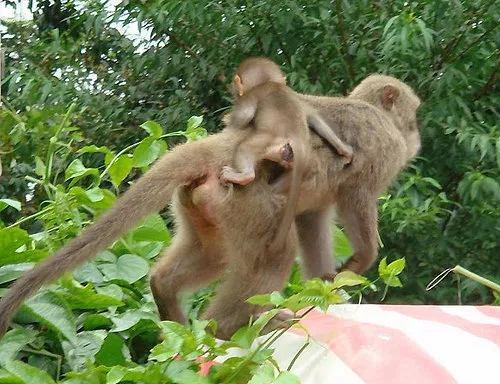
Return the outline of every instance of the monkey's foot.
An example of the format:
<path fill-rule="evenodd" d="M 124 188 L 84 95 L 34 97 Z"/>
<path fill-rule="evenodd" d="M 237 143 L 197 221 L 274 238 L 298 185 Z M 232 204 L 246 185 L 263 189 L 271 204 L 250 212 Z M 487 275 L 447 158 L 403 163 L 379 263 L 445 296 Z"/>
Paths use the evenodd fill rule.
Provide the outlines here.
<path fill-rule="evenodd" d="M 338 273 L 326 273 L 322 275 L 321 278 L 323 280 L 332 282 L 335 278 L 337 274 Z"/>
<path fill-rule="evenodd" d="M 294 158 L 294 154 L 292 146 L 288 143 L 285 144 L 285 145 L 280 148 L 280 152 L 281 158 L 280 164 L 286 168 L 291 168 L 293 164 Z"/>
<path fill-rule="evenodd" d="M 287 309 L 282 309 L 268 322 L 261 333 L 261 334 L 265 334 L 273 331 L 277 329 L 286 328 L 297 318 L 293 312 Z"/>
<path fill-rule="evenodd" d="M 247 173 L 237 172 L 231 167 L 227 166 L 223 166 L 220 175 L 220 180 L 223 185 L 230 183 L 241 185 L 246 185 L 255 180 L 255 173 L 251 172 Z"/>

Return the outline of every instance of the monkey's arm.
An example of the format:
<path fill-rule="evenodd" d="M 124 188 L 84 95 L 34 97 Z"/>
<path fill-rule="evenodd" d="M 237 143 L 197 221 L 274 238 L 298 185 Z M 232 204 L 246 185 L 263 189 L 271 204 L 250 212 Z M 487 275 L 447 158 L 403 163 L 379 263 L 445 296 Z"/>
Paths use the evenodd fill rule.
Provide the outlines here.
<path fill-rule="evenodd" d="M 229 127 L 237 129 L 242 129 L 247 127 L 251 122 L 254 118 L 257 110 L 258 101 L 256 97 L 252 96 L 250 93 L 241 97 L 235 105 L 232 110 L 227 119 L 229 122 Z"/>
<path fill-rule="evenodd" d="M 307 116 L 308 125 L 310 125 L 318 135 L 327 141 L 338 153 L 340 155 L 344 157 L 347 163 L 351 161 L 353 153 L 352 147 L 350 145 L 343 143 L 331 127 L 318 115 L 319 114 L 314 113 Z"/>

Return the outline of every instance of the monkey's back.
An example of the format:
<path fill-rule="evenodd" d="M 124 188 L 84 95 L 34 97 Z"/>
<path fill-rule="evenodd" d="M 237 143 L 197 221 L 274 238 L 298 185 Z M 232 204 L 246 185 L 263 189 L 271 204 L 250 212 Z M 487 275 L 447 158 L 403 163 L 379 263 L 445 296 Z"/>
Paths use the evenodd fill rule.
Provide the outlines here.
<path fill-rule="evenodd" d="M 256 113 L 254 119 L 254 125 L 259 133 L 268 133 L 274 136 L 288 137 L 293 136 L 298 136 L 302 138 L 306 138 L 308 134 L 306 116 L 299 99 L 293 91 L 285 85 L 277 83 L 269 82 L 252 89 L 251 92 L 258 100 Z"/>
<path fill-rule="evenodd" d="M 404 138 L 401 133 L 387 116 L 375 107 L 362 101 L 328 97 L 313 97 L 307 100 L 343 141 L 353 147 L 353 159 L 349 165 L 344 165 L 339 156 L 313 132 L 311 141 L 313 149 L 310 166 L 305 175 L 299 207 L 299 211 L 310 209 L 323 204 L 327 201 L 334 203 L 339 193 L 358 188 L 370 188 L 374 194 L 379 194 L 392 180 L 398 172 L 407 162 L 407 146 Z"/>

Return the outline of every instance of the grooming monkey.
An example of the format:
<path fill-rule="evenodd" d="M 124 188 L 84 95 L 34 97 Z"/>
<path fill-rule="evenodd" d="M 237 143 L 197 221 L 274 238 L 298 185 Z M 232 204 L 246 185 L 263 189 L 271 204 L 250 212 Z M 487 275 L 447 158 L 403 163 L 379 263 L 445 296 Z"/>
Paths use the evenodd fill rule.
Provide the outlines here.
<path fill-rule="evenodd" d="M 257 313 L 242 301 L 243 296 L 263 293 L 263 289 L 280 289 L 287 275 L 294 246 L 294 227 L 290 232 L 283 253 L 271 254 L 265 249 L 259 235 L 274 232 L 265 228 L 265 223 L 284 209 L 283 195 L 273 190 L 274 181 L 273 164 L 264 166 L 254 182 L 244 187 L 236 186 L 227 188 L 220 185 L 217 178 L 222 166 L 230 162 L 237 144 L 241 139 L 241 132 L 226 131 L 203 140 L 179 146 L 163 158 L 119 199 L 110 211 L 54 255 L 20 278 L 0 301 L 0 337 L 4 334 L 12 317 L 24 301 L 41 287 L 94 256 L 150 213 L 156 212 L 166 205 L 176 187 L 180 185 L 179 203 L 186 210 L 178 212 L 179 224 L 190 237 L 182 238 L 181 231 L 168 251 L 175 256 L 162 258 L 152 274 L 151 284 L 162 318 L 182 319 L 175 293 L 190 287 L 195 287 L 221 275 L 223 270 L 229 270 L 228 279 L 236 270 L 236 279 L 226 281 L 225 290 L 221 289 L 205 316 L 217 318 L 220 323 L 218 335 L 226 336 L 246 322 L 249 313 Z M 337 127 L 357 153 L 349 167 L 316 135 L 312 135 L 312 154 L 300 190 L 296 222 L 307 277 L 335 273 L 331 251 L 329 208 L 336 203 L 355 251 L 351 269 L 366 269 L 376 257 L 376 202 L 378 194 L 417 151 L 420 146 L 415 114 L 420 103 L 409 87 L 395 79 L 372 75 L 356 88 L 348 99 L 338 98 L 317 98 L 317 109 L 331 125 Z M 257 231 L 253 243 L 246 241 L 253 228 L 237 218 L 243 207 L 254 208 L 244 200 L 249 198 L 257 207 L 249 219 L 255 225 L 262 221 L 265 229 Z M 211 268 L 205 268 L 204 257 L 217 261 L 217 254 L 221 255 L 222 263 L 206 262 Z M 240 248 L 246 251 L 228 257 L 229 251 Z M 376 106 L 354 99 L 364 96 Z M 180 286 L 170 286 L 169 278 Z M 270 220 L 269 227 L 280 224 Z M 174 294 L 169 296 L 170 288 Z"/>
<path fill-rule="evenodd" d="M 283 145 L 290 142 L 293 148 L 294 160 L 289 191 L 289 197 L 282 220 L 272 244 L 273 250 L 283 245 L 294 219 L 299 191 L 299 185 L 308 161 L 310 136 L 307 122 L 328 141 L 348 163 L 352 157 L 352 149 L 341 141 L 335 133 L 313 109 L 299 100 L 296 93 L 286 86 L 286 77 L 277 64 L 266 58 L 256 57 L 244 60 L 237 68 L 233 80 L 233 93 L 237 99 L 228 119 L 227 128 L 240 130 L 254 127 L 256 133 L 241 142 L 235 154 L 235 167 L 224 166 L 221 175 L 221 181 L 244 185 L 253 181 L 255 177 L 255 165 L 258 160 L 265 159 L 278 160 L 269 156 L 269 152 L 276 156 L 280 148 L 287 148 Z"/>

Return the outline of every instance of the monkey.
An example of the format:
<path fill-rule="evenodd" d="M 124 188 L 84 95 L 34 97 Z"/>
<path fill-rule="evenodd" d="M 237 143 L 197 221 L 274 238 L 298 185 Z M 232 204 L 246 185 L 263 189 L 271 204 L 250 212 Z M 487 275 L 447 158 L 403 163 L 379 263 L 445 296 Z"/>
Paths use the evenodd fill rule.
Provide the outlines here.
<path fill-rule="evenodd" d="M 289 231 L 284 246 L 274 251 L 266 247 L 274 235 L 273 229 L 281 225 L 278 213 L 284 211 L 287 201 L 287 191 L 276 193 L 268 179 L 273 176 L 268 167 L 258 166 L 255 181 L 246 186 L 229 184 L 229 193 L 213 172 L 203 185 L 191 187 L 181 187 L 173 206 L 177 225 L 173 242 L 157 262 L 150 274 L 150 285 L 162 319 L 167 319 L 186 324 L 187 320 L 179 305 L 178 295 L 185 290 L 199 288 L 214 280 L 222 278 L 215 295 L 202 315 L 202 319 L 216 319 L 218 324 L 216 337 L 227 340 L 237 329 L 248 323 L 249 318 L 259 316 L 266 308 L 247 303 L 246 299 L 252 296 L 282 289 L 291 269 L 298 246 L 294 225 Z M 268 330 L 278 327 L 285 318 L 281 315 L 272 320 Z M 208 204 L 210 213 L 204 209 Z"/>
<path fill-rule="evenodd" d="M 403 165 L 399 165 L 402 159 L 405 163 L 415 156 L 420 148 L 420 139 L 416 123 L 416 114 L 420 101 L 411 88 L 395 78 L 382 75 L 371 75 L 353 90 L 347 99 L 336 97 L 305 95 L 293 92 L 302 103 L 302 108 L 308 112 L 308 125 L 341 155 L 343 146 L 347 149 L 350 163 L 354 147 L 353 142 L 361 142 L 366 153 L 371 140 L 368 135 L 362 142 L 352 136 L 358 133 L 358 129 L 350 130 L 344 128 L 354 123 L 359 125 L 366 115 L 373 115 L 373 108 L 364 113 L 365 105 L 358 105 L 354 101 L 359 100 L 374 106 L 383 113 L 385 129 L 392 128 L 395 136 L 403 135 L 405 142 L 398 149 L 406 147 L 408 152 L 400 155 L 393 168 L 389 164 L 386 170 L 395 169 L 392 178 Z M 337 207 L 355 251 L 353 257 L 342 267 L 362 274 L 373 264 L 377 254 L 376 238 L 377 234 L 377 216 L 373 212 L 377 196 L 364 199 L 360 194 L 368 195 L 364 188 L 357 192 L 353 184 L 354 195 L 367 210 L 363 214 L 361 208 L 352 209 L 343 197 Z M 303 253 L 311 256 L 305 258 L 311 269 L 310 277 L 317 276 L 320 271 L 327 270 L 326 275 L 335 276 L 335 270 L 331 248 L 331 238 L 329 226 L 323 224 L 333 221 L 330 206 L 315 212 L 305 212 L 296 219 L 300 241 Z M 242 99 L 247 95 L 251 95 L 252 89 L 265 82 L 274 82 L 282 85 L 286 84 L 286 77 L 279 66 L 267 58 L 255 57 L 243 61 L 237 69 L 233 79 L 233 94 Z M 254 117 L 258 104 L 254 102 L 251 107 L 243 108 L 237 113 L 235 108 L 228 119 L 228 125 L 238 125 L 237 121 L 240 117 L 242 126 Z M 382 178 L 377 176 L 373 184 L 380 183 L 380 192 L 391 182 L 382 182 Z M 352 116 L 345 118 L 338 117 L 350 109 Z M 334 138 L 330 138 L 326 132 L 335 128 Z M 315 126 L 312 116 L 316 116 L 321 123 Z M 284 222 L 280 229 L 284 230 L 288 229 L 288 222 Z M 356 180 L 355 184 L 364 185 L 363 180 Z M 286 207 L 291 210 L 295 202 Z M 298 109 L 296 101 L 292 108 Z M 274 115 L 279 121 L 281 115 Z M 374 120 L 382 117 L 374 115 Z M 363 122 L 368 127 L 369 121 Z M 367 162 L 366 166 L 374 167 Z M 239 181 L 234 177 L 233 182 Z M 385 171 L 381 165 L 381 172 Z M 293 114 L 288 114 L 293 119 Z"/>
<path fill-rule="evenodd" d="M 254 182 L 247 188 L 228 186 L 220 189 L 214 200 L 214 193 L 207 199 L 204 192 L 216 180 L 218 184 L 220 171 L 232 158 L 236 144 L 242 139 L 242 133 L 229 130 L 200 140 L 177 146 L 158 161 L 121 196 L 117 200 L 112 208 L 53 255 L 26 273 L 14 283 L 0 301 L 0 339 L 6 333 L 11 319 L 25 300 L 31 296 L 43 285 L 51 282 L 90 259 L 149 215 L 162 210 L 174 197 L 174 212 L 178 218 L 178 233 L 165 258 L 159 264 L 155 271 L 168 269 L 169 259 L 174 261 L 173 269 L 164 276 L 172 276 L 172 282 L 178 285 L 177 290 L 190 285 L 189 272 L 191 268 L 197 268 L 197 279 L 192 279 L 193 286 L 221 276 L 224 269 L 230 268 L 231 272 L 221 285 L 220 292 L 206 312 L 212 317 L 219 320 L 218 335 L 226 337 L 248 321 L 249 316 L 256 314 L 256 307 L 245 303 L 241 295 L 264 293 L 281 288 L 293 261 L 294 250 L 297 246 L 296 235 L 293 230 L 288 233 L 289 241 L 280 249 L 273 253 L 263 250 L 262 240 L 271 237 L 271 229 L 276 227 L 276 216 L 269 216 L 264 222 L 253 210 L 261 212 L 280 212 L 286 201 L 286 192 L 268 192 L 269 188 L 262 187 L 275 172 L 263 172 L 258 182 Z M 151 277 L 152 290 L 162 318 L 185 322 L 177 303 L 169 303 L 168 297 L 156 282 L 163 279 L 153 270 Z M 237 243 L 226 241 L 225 232 L 233 233 L 233 224 L 239 227 L 252 226 L 255 231 L 253 236 L 242 236 Z M 257 286 L 236 276 L 245 275 L 259 274 Z M 292 161 L 293 155 L 286 147 L 273 156 L 277 159 L 282 155 Z M 248 207 L 246 215 L 233 215 L 236 208 L 241 212 L 242 207 Z M 234 285 L 239 285 L 238 292 L 234 292 Z M 286 163 L 287 159 L 280 159 L 281 164 Z M 219 217 L 225 218 L 219 225 Z M 248 201 L 240 206 L 242 200 Z M 227 313 L 228 319 L 222 318 Z M 249 129 L 247 135 L 253 134 Z"/>
<path fill-rule="evenodd" d="M 196 234 L 186 243 L 173 245 L 160 260 L 151 275 L 151 287 L 163 318 L 172 318 L 185 323 L 185 318 L 178 306 L 177 294 L 194 282 L 204 283 L 215 278 L 212 274 L 206 276 L 206 271 L 221 273 L 217 268 L 197 268 L 189 263 L 182 265 L 176 259 L 183 259 L 183 255 L 204 253 L 216 249 L 218 255 L 226 254 L 239 268 L 229 268 L 229 278 L 209 308 L 202 316 L 206 318 L 216 317 L 223 326 L 218 336 L 227 337 L 247 320 L 248 314 L 257 315 L 259 311 L 243 301 L 245 297 L 282 286 L 290 269 L 290 253 L 296 250 L 296 235 L 299 237 L 306 277 L 334 277 L 336 270 L 331 249 L 330 218 L 331 205 L 341 206 L 341 216 L 355 250 L 355 256 L 343 267 L 360 271 L 369 267 L 376 256 L 376 235 L 377 231 L 376 208 L 377 195 L 417 151 L 420 145 L 416 123 L 416 111 L 420 103 L 410 88 L 395 79 L 376 75 L 368 78 L 353 91 L 352 98 L 324 98 L 325 106 L 318 102 L 318 111 L 343 134 L 360 154 L 356 155 L 353 169 L 346 168 L 328 144 L 317 134 L 312 135 L 312 160 L 306 170 L 300 189 L 296 220 L 285 243 L 289 250 L 274 255 L 264 245 L 269 234 L 268 228 L 276 226 L 278 221 L 271 222 L 284 206 L 271 204 L 269 199 L 276 199 L 275 191 L 270 191 L 277 183 L 261 183 L 260 179 L 243 187 L 234 184 L 235 190 L 246 191 L 246 195 L 233 195 L 222 202 L 216 197 L 224 183 L 215 179 L 189 191 L 191 195 L 186 194 L 182 204 L 192 212 L 178 217 L 198 220 L 205 215 L 196 210 L 207 203 L 220 219 L 209 221 L 218 223 L 205 242 L 198 237 L 204 232 L 195 226 Z M 387 113 L 380 107 L 375 96 L 371 104 L 355 99 L 359 97 L 370 99 L 377 94 L 386 105 Z M 260 260 L 260 269 L 241 265 Z M 250 206 L 257 214 L 249 215 L 245 208 Z M 232 259 L 232 252 L 238 252 L 244 256 Z M 205 197 L 201 200 L 197 193 L 201 188 Z M 286 315 L 275 319 L 279 322 L 287 319 Z M 256 171 L 256 177 L 262 177 L 263 171 Z M 168 257 L 173 248 L 176 257 Z M 227 245 L 214 249 L 216 243 Z M 239 295 L 240 300 L 232 300 L 233 295 Z M 207 263 L 203 257 L 197 257 L 200 262 Z M 359 91 L 367 92 L 362 96 L 356 96 Z M 274 261 L 277 268 L 269 269 Z M 264 231 L 257 230 L 263 226 L 268 229 Z M 393 117 L 400 123 L 394 124 Z M 180 239 L 190 239 L 181 235 Z"/>
<path fill-rule="evenodd" d="M 315 161 L 319 161 L 318 165 L 312 164 L 309 169 L 319 171 L 321 163 L 329 165 L 324 173 L 318 172 L 302 185 L 304 195 L 299 198 L 298 214 L 296 222 L 303 262 L 307 277 L 333 277 L 337 273 L 332 252 L 330 225 L 332 221 L 332 205 L 336 206 L 338 216 L 354 249 L 354 253 L 340 270 L 350 270 L 361 274 L 368 270 L 377 258 L 377 198 L 397 174 L 410 160 L 416 156 L 421 146 L 416 114 L 421 102 L 413 90 L 406 84 L 390 76 L 375 74 L 369 76 L 353 89 L 347 98 L 304 95 L 300 95 L 301 100 L 310 104 L 324 118 L 328 125 L 334 127 L 343 141 L 351 145 L 355 154 L 348 168 L 340 170 L 336 159 L 322 146 L 318 144 L 318 136 L 314 145 Z"/>
<path fill-rule="evenodd" d="M 41 287 L 88 260 L 149 214 L 160 210 L 169 202 L 174 191 L 178 192 L 179 203 L 186 209 L 179 212 L 179 222 L 192 237 L 183 239 L 179 235 L 172 245 L 171 253 L 186 256 L 169 265 L 169 258 L 161 259 L 151 278 L 151 286 L 162 318 L 184 321 L 183 314 L 176 313 L 175 298 L 168 296 L 162 286 L 168 278 L 183 282 L 182 290 L 190 285 L 188 279 L 195 279 L 193 286 L 218 277 L 222 270 L 229 270 L 228 277 L 236 270 L 238 278 L 217 294 L 227 301 L 220 301 L 206 312 L 222 322 L 217 332 L 225 337 L 248 319 L 247 315 L 259 313 L 250 306 L 239 307 L 241 296 L 235 302 L 230 300 L 230 290 L 239 291 L 243 285 L 247 295 L 261 293 L 259 283 L 270 289 L 279 288 L 286 278 L 290 255 L 295 249 L 295 235 L 299 240 L 306 276 L 319 276 L 336 272 L 330 247 L 314 242 L 328 240 L 330 228 L 330 207 L 336 204 L 355 251 L 352 263 L 346 267 L 357 271 L 365 269 L 375 260 L 377 221 L 376 202 L 378 193 L 387 186 L 395 175 L 418 151 L 420 144 L 416 115 L 420 101 L 410 88 L 398 80 L 374 75 L 362 82 L 347 99 L 317 101 L 317 108 L 330 125 L 339 128 L 344 140 L 356 151 L 352 162 L 347 168 L 326 142 L 316 134 L 312 134 L 312 155 L 301 184 L 296 213 L 297 219 L 280 254 L 272 255 L 262 244 L 259 231 L 254 244 L 247 243 L 244 229 L 253 230 L 244 221 L 235 219 L 249 195 L 256 204 L 262 202 L 254 216 L 247 216 L 253 225 L 277 216 L 285 207 L 282 192 L 273 190 L 276 179 L 272 172 L 264 170 L 256 180 L 246 186 L 224 186 L 218 180 L 219 171 L 232 159 L 235 146 L 241 141 L 241 132 L 224 131 L 202 140 L 178 146 L 164 156 L 124 194 L 120 197 L 112 208 L 78 237 L 16 281 L 0 301 L 0 338 L 5 333 L 12 317 L 24 301 Z M 230 255 L 231 262 L 214 263 L 207 273 L 202 259 L 207 252 L 216 260 L 219 251 L 224 261 L 227 254 L 238 251 L 244 245 L 247 253 L 238 256 Z M 210 198 L 217 190 L 222 191 L 220 200 Z M 218 315 L 230 316 L 231 320 L 227 324 Z M 201 265 L 194 277 L 190 273 L 195 266 Z M 244 311 L 243 316 L 230 309 L 234 307 Z M 370 104 L 355 97 L 373 100 Z M 262 272 L 265 280 L 256 279 Z M 272 220 L 268 228 L 278 224 Z M 281 272 L 276 276 L 272 273 L 276 269 Z"/>
<path fill-rule="evenodd" d="M 240 129 L 249 127 L 252 121 L 255 128 L 256 133 L 240 145 L 235 156 L 236 169 L 230 166 L 224 166 L 221 175 L 221 181 L 246 185 L 255 178 L 255 171 L 254 167 L 256 160 L 269 158 L 267 153 L 271 147 L 271 153 L 277 153 L 277 148 L 283 148 L 283 138 L 289 139 L 292 143 L 295 159 L 292 173 L 289 199 L 283 215 L 282 223 L 278 229 L 272 244 L 273 248 L 281 246 L 284 242 L 293 220 L 298 194 L 298 185 L 306 165 L 308 154 L 305 150 L 309 137 L 308 122 L 316 128 L 328 140 L 341 156 L 345 157 L 347 162 L 352 158 L 352 149 L 342 143 L 333 130 L 306 104 L 300 102 L 293 91 L 286 86 L 286 78 L 278 65 L 268 59 L 260 57 L 253 57 L 243 61 L 237 68 L 233 80 L 233 91 L 236 101 L 229 118 L 227 128 L 232 129 Z"/>

